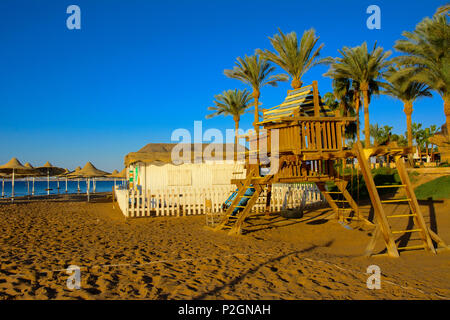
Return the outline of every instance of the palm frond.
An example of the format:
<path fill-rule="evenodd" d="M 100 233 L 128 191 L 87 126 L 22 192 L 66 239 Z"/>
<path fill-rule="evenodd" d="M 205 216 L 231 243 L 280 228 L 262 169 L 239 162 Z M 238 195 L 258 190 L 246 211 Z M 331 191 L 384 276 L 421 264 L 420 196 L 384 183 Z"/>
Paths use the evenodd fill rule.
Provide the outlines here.
<path fill-rule="evenodd" d="M 238 57 L 234 67 L 231 69 L 224 70 L 225 75 L 230 78 L 237 79 L 251 86 L 253 90 L 259 92 L 260 88 L 266 85 L 277 86 L 277 82 L 282 81 L 286 81 L 288 80 L 287 76 L 282 74 L 275 75 L 271 74 L 275 71 L 275 67 L 271 65 L 267 60 L 260 58 L 258 54 L 250 56 L 245 55 L 245 58 Z"/>
<path fill-rule="evenodd" d="M 214 96 L 215 100 L 213 106 L 208 107 L 208 110 L 215 111 L 205 117 L 209 119 L 216 116 L 223 115 L 240 116 L 248 112 L 248 109 L 251 105 L 251 100 L 253 99 L 250 92 L 246 89 L 242 90 L 235 89 L 231 90 L 224 91 L 220 94 Z"/>
<path fill-rule="evenodd" d="M 319 38 L 315 33 L 314 29 L 307 30 L 303 33 L 302 38 L 298 42 L 297 34 L 293 32 L 285 34 L 278 28 L 279 33 L 269 38 L 274 51 L 257 49 L 257 53 L 261 55 L 263 58 L 276 64 L 284 70 L 294 79 L 300 81 L 304 74 L 313 67 L 319 64 L 329 63 L 330 59 L 331 58 L 319 59 L 321 49 L 323 48 L 323 44 L 317 46 Z"/>

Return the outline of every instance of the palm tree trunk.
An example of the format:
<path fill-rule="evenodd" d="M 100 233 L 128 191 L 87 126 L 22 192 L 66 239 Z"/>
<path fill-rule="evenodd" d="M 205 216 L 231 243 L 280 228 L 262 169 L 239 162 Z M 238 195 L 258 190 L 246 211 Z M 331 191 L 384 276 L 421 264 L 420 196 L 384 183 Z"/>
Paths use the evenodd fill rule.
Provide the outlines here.
<path fill-rule="evenodd" d="M 237 161 L 238 143 L 238 130 L 239 128 L 240 116 L 236 115 L 232 118 L 234 118 L 235 124 L 235 138 L 234 155 L 234 160 Z"/>
<path fill-rule="evenodd" d="M 369 112 L 368 94 L 368 90 L 363 90 L 364 106 L 364 112 L 365 132 L 365 146 L 366 148 L 370 147 L 370 131 Z"/>
<path fill-rule="evenodd" d="M 291 85 L 293 89 L 297 89 L 301 88 L 302 84 L 303 84 L 301 80 L 297 78 L 294 78 L 291 83 Z"/>
<path fill-rule="evenodd" d="M 407 129 L 407 133 L 408 147 L 412 147 L 413 143 L 412 128 L 412 120 L 411 116 L 413 111 L 412 104 L 411 102 L 405 102 L 404 105 L 404 112 L 406 115 Z"/>
<path fill-rule="evenodd" d="M 359 120 L 360 116 L 359 112 L 360 106 L 359 92 L 357 92 L 355 93 L 357 97 L 355 103 L 356 116 L 357 120 L 356 124 L 357 128 L 357 140 L 359 143 L 360 139 L 360 122 Z"/>
<path fill-rule="evenodd" d="M 422 148 L 423 147 L 419 146 L 419 152 L 420 164 L 424 163 L 423 162 L 422 157 Z"/>
<path fill-rule="evenodd" d="M 447 135 L 450 136 L 450 95 L 446 95 L 448 96 L 444 96 L 444 113 L 446 117 Z"/>

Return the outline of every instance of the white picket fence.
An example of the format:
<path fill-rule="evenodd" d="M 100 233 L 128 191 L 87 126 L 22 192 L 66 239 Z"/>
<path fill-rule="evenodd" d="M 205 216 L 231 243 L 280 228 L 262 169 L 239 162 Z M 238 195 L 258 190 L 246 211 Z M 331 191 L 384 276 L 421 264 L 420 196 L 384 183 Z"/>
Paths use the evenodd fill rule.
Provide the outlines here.
<path fill-rule="evenodd" d="M 171 216 L 179 216 L 198 215 L 205 214 L 206 210 L 205 205 L 206 200 L 210 200 L 212 205 L 211 209 L 212 213 L 217 213 L 221 212 L 223 203 L 228 199 L 235 187 L 233 186 L 223 186 L 221 187 L 206 188 L 184 187 L 171 187 L 163 189 L 144 192 L 135 190 L 122 190 L 116 189 L 116 199 L 123 213 L 127 217 Z M 280 211 L 285 203 L 285 208 L 294 208 L 302 205 L 302 197 L 305 197 L 306 204 L 322 204 L 325 200 L 315 184 L 303 183 L 301 184 L 277 184 L 272 187 L 270 210 L 273 212 Z M 253 208 L 254 212 L 264 212 L 266 208 L 267 189 L 260 196 Z M 291 191 L 290 196 L 286 196 L 289 189 Z"/>

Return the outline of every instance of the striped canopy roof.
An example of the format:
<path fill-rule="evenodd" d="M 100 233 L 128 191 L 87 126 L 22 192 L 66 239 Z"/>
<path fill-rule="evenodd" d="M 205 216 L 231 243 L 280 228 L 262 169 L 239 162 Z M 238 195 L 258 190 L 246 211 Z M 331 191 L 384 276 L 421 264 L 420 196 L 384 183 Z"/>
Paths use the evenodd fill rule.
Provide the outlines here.
<path fill-rule="evenodd" d="M 312 84 L 295 90 L 288 90 L 288 94 L 283 103 L 272 108 L 268 109 L 263 112 L 263 123 L 270 122 L 279 121 L 281 118 L 293 116 L 295 111 L 299 110 L 300 116 L 314 116 L 313 88 Z M 325 117 L 335 116 L 335 113 L 328 106 L 324 105 L 319 94 L 320 116 Z"/>

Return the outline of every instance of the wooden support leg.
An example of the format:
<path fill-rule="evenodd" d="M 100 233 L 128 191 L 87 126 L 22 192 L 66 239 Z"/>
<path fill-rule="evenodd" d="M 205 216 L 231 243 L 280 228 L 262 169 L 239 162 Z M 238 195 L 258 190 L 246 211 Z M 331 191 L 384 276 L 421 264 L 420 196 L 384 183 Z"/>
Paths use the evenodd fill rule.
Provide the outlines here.
<path fill-rule="evenodd" d="M 371 256 L 375 248 L 376 242 L 380 235 L 380 229 L 379 225 L 377 225 L 373 233 L 370 241 L 365 250 L 364 256 Z"/>
<path fill-rule="evenodd" d="M 268 186 L 267 191 L 267 195 L 265 209 L 265 216 L 268 217 L 270 216 L 271 206 L 271 199 L 272 185 L 271 182 Z"/>
<path fill-rule="evenodd" d="M 355 146 L 355 150 L 357 155 L 359 165 L 367 187 L 376 218 L 377 223 L 383 236 L 389 256 L 394 257 L 400 257 L 386 217 L 384 210 L 369 167 L 368 158 L 364 152 L 364 150 L 360 141 L 358 141 Z"/>
<path fill-rule="evenodd" d="M 450 248 L 442 238 L 441 238 L 434 232 L 430 229 L 428 227 L 428 231 L 432 239 L 437 243 L 438 247 L 439 247 L 445 250 L 450 250 Z"/>
<path fill-rule="evenodd" d="M 347 187 L 348 181 L 337 181 L 335 184 L 348 202 L 350 206 L 355 213 L 355 217 L 360 221 L 362 221 L 369 225 L 373 226 L 373 223 L 366 219 L 362 217 L 358 206 L 348 191 L 346 187 Z"/>

